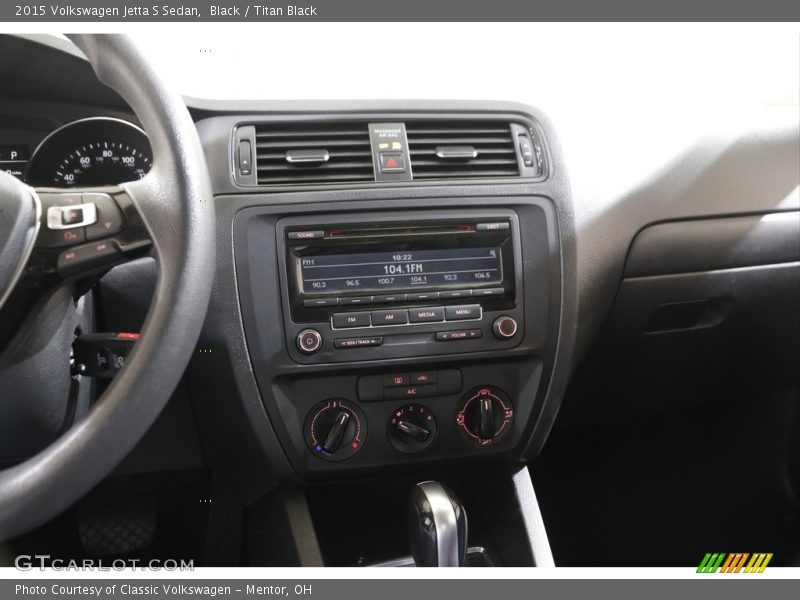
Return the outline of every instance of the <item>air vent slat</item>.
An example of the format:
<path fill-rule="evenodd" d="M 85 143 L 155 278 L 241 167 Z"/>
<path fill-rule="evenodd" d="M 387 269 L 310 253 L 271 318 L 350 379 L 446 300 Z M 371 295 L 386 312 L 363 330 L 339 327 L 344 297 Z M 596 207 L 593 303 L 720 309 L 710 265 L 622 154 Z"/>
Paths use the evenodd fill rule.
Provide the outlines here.
<path fill-rule="evenodd" d="M 359 147 L 364 144 L 361 140 L 355 139 L 305 139 L 301 140 L 295 139 L 288 139 L 284 141 L 273 141 L 267 142 L 257 141 L 257 149 L 294 148 L 300 148 L 337 147 L 350 146 Z M 367 145 L 370 141 L 367 137 Z"/>
<path fill-rule="evenodd" d="M 411 147 L 431 144 L 440 145 L 444 144 L 461 145 L 473 145 L 477 143 L 486 144 L 494 144 L 507 145 L 510 140 L 510 136 L 502 137 L 488 137 L 472 136 L 454 137 L 442 136 L 427 138 L 416 138 L 408 140 Z"/>
<path fill-rule="evenodd" d="M 456 175 L 442 171 L 438 171 L 422 170 L 414 172 L 414 177 L 418 179 L 427 178 L 468 177 L 499 177 L 514 176 L 518 175 L 518 170 L 499 170 L 501 169 L 491 170 L 462 170 Z"/>
<path fill-rule="evenodd" d="M 369 134 L 367 123 L 347 122 L 310 122 L 306 123 L 264 123 L 256 125 L 256 151 L 255 169 L 258 185 L 284 184 L 305 184 L 374 181 L 374 171 Z M 292 162 L 287 161 L 287 153 L 291 156 L 303 155 L 316 150 L 322 156 L 327 156 L 326 160 L 302 162 L 296 160 Z"/>
<path fill-rule="evenodd" d="M 415 136 L 432 135 L 467 135 L 471 136 L 480 135 L 504 135 L 508 133 L 508 127 L 488 128 L 483 129 L 477 128 L 473 129 L 467 128 L 460 129 L 455 127 L 450 129 L 446 128 L 407 128 L 407 135 Z"/>
<path fill-rule="evenodd" d="M 269 176 L 269 183 L 306 183 L 329 182 L 364 181 L 374 181 L 374 175 L 371 171 L 369 174 L 343 173 L 333 173 L 327 172 L 325 173 L 300 173 L 296 175 L 288 176 Z M 263 179 L 259 176 L 259 180 Z"/>
<path fill-rule="evenodd" d="M 371 151 L 368 150 L 364 151 L 355 150 L 351 151 L 347 150 L 341 150 L 337 149 L 330 152 L 330 156 L 334 156 L 337 158 L 344 158 L 365 157 L 371 159 Z M 276 161 L 285 162 L 286 152 L 265 152 L 257 154 L 257 159 L 264 161 Z"/>
<path fill-rule="evenodd" d="M 491 155 L 495 156 L 502 155 L 510 155 L 515 157 L 516 153 L 515 149 L 510 147 L 508 148 L 503 147 L 501 148 L 481 148 L 481 155 Z M 410 149 L 411 156 L 436 156 L 436 151 L 434 147 L 429 149 Z"/>
<path fill-rule="evenodd" d="M 354 169 L 367 170 L 371 173 L 374 173 L 371 164 L 368 166 L 361 162 L 329 162 L 315 165 L 317 171 L 349 169 Z M 284 161 L 283 164 L 276 163 L 270 164 L 259 163 L 257 169 L 259 172 L 264 171 L 296 172 L 309 169 L 302 165 L 291 165 Z M 334 159 L 332 155 L 331 161 Z"/>
<path fill-rule="evenodd" d="M 488 166 L 503 165 L 511 165 L 515 171 L 518 169 L 518 164 L 515 156 L 507 159 L 487 159 L 481 160 L 479 166 L 490 165 Z M 413 161 L 414 168 L 416 169 L 420 167 L 440 167 L 444 169 L 450 169 L 455 163 L 442 164 L 442 160 L 427 160 L 419 159 Z"/>
<path fill-rule="evenodd" d="M 332 137 L 360 137 L 365 132 L 355 129 L 348 129 L 346 130 L 320 131 L 301 131 L 297 130 L 287 131 L 275 131 L 261 132 L 256 134 L 256 139 L 273 139 L 296 138 L 311 137 L 318 139 Z"/>
<path fill-rule="evenodd" d="M 455 119 L 451 120 L 422 121 L 405 123 L 412 170 L 414 179 L 484 178 L 520 176 L 519 165 L 510 123 L 498 121 L 489 121 Z M 465 150 L 470 150 L 464 158 Z"/>

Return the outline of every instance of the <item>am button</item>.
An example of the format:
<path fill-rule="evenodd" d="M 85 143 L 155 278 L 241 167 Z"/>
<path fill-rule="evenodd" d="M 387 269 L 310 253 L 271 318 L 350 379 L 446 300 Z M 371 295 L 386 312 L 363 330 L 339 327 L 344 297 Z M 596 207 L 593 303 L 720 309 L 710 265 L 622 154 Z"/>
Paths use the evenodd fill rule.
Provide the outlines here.
<path fill-rule="evenodd" d="M 372 312 L 372 326 L 389 325 L 393 325 L 408 324 L 408 314 L 406 310 L 385 310 L 383 311 L 376 311 Z"/>

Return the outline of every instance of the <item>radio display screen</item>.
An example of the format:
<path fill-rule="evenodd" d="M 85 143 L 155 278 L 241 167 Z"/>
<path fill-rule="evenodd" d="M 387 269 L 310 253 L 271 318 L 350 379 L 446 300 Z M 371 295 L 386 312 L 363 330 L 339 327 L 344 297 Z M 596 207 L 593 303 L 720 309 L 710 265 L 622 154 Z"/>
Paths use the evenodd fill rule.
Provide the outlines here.
<path fill-rule="evenodd" d="M 503 281 L 501 251 L 499 247 L 469 247 L 460 248 L 370 252 L 339 254 L 307 255 L 297 258 L 303 294 L 362 291 L 367 292 L 431 287 L 464 286 L 499 283 Z"/>

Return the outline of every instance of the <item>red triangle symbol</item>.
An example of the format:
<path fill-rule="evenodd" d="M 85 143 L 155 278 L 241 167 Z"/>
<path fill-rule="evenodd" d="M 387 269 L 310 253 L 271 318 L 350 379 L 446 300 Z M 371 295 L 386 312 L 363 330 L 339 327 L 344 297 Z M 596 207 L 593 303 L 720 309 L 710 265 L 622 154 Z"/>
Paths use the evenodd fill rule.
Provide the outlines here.
<path fill-rule="evenodd" d="M 394 158 L 389 158 L 386 162 L 385 166 L 388 168 L 396 168 L 398 167 L 398 163 L 396 159 Z"/>

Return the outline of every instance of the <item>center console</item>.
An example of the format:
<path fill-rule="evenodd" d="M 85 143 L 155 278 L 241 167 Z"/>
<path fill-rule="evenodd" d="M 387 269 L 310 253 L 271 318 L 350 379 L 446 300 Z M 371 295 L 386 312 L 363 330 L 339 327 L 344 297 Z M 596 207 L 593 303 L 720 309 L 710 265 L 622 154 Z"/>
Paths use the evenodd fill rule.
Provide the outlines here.
<path fill-rule="evenodd" d="M 354 473 L 450 460 L 465 461 L 497 455 L 518 455 L 531 431 L 554 352 L 559 298 L 559 258 L 554 207 L 546 197 L 481 198 L 480 207 L 467 198 L 428 199 L 383 203 L 368 211 L 363 203 L 338 203 L 321 207 L 304 204 L 296 213 L 283 207 L 256 207 L 240 211 L 234 223 L 243 320 L 254 369 L 268 414 L 290 462 L 303 478 L 325 477 L 342 471 Z"/>
<path fill-rule="evenodd" d="M 198 357 L 192 363 L 190 386 L 207 430 L 217 437 L 213 459 L 246 495 L 248 564 L 341 565 L 430 564 L 424 549 L 435 545 L 409 543 L 406 508 L 420 482 L 438 481 L 468 516 L 466 563 L 524 566 L 553 564 L 527 466 L 540 450 L 553 423 L 568 378 L 575 319 L 574 237 L 566 172 L 549 122 L 533 108 L 515 104 L 418 102 L 398 108 L 394 103 L 290 103 L 249 115 L 236 106 L 231 114 L 208 114 L 197 124 L 209 164 L 226 166 L 211 170 L 217 221 L 217 275 Z"/>

